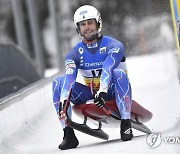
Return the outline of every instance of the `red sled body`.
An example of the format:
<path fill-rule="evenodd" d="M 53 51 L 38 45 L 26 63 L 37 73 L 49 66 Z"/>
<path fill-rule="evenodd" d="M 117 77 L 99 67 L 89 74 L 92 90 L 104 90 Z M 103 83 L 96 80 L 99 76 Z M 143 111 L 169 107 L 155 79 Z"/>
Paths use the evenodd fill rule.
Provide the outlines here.
<path fill-rule="evenodd" d="M 103 109 L 100 108 L 95 105 L 93 101 L 90 101 L 85 104 L 78 105 L 74 105 L 72 108 L 74 113 L 79 116 L 84 118 L 84 122 L 81 124 L 74 122 L 69 118 L 68 119 L 68 125 L 73 128 L 87 134 L 103 139 L 107 140 L 109 136 L 104 132 L 101 129 L 102 125 L 103 127 L 102 123 L 105 123 L 107 127 L 112 127 L 111 123 L 112 124 L 118 124 L 118 127 L 121 119 L 119 111 L 116 105 L 115 101 L 106 101 L 105 104 L 105 108 Z M 150 129 L 142 123 L 148 122 L 147 121 L 151 120 L 153 114 L 149 111 L 133 100 L 132 102 L 131 115 L 131 122 L 132 128 L 136 129 L 147 134 L 148 134 L 152 133 Z M 92 119 L 98 122 L 99 123 L 99 127 L 97 129 L 93 129 L 86 125 L 88 119 Z"/>
<path fill-rule="evenodd" d="M 106 112 L 98 107 L 92 102 L 92 103 L 77 105 L 78 106 L 74 105 L 73 107 L 73 111 L 78 115 L 88 117 L 92 119 L 97 120 L 107 118 L 107 116 Z M 152 119 L 152 113 L 140 105 L 135 101 L 133 99 L 132 104 L 131 115 L 131 119 L 137 121 L 144 123 Z M 105 104 L 108 109 L 116 113 L 116 114 L 120 116 L 118 109 L 116 105 L 115 101 L 106 101 L 106 103 Z"/>

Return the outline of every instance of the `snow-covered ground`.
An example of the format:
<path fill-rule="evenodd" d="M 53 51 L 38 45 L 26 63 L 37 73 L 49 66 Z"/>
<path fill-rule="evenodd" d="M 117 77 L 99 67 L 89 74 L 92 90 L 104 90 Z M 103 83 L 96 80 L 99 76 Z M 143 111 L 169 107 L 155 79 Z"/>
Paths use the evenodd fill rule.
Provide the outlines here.
<path fill-rule="evenodd" d="M 147 143 L 147 136 L 139 136 L 132 139 L 132 141 L 124 142 L 120 140 L 119 128 L 103 129 L 109 133 L 110 137 L 109 141 L 104 141 L 76 131 L 76 133 L 80 143 L 77 149 L 62 151 L 58 150 L 58 144 L 62 141 L 63 133 L 51 101 L 48 106 L 30 122 L 25 127 L 21 127 L 17 132 L 5 139 L 0 144 L 0 153 L 4 153 L 9 154 L 13 153 L 38 154 L 69 153 L 76 153 L 80 154 L 89 153 L 97 154 L 101 153 L 108 154 L 124 153 L 129 154 L 133 153 L 146 154 L 158 153 L 171 154 L 180 153 L 180 114 L 179 110 L 180 104 L 180 89 L 178 77 L 176 58 L 174 52 L 166 52 L 145 56 L 127 58 L 128 72 L 133 91 L 133 99 L 152 112 L 153 116 L 152 120 L 146 123 L 149 128 L 156 132 L 160 132 L 161 136 L 162 142 L 157 148 L 151 148 Z M 135 136 L 143 134 L 134 130 Z M 165 139 L 169 139 L 169 143 L 165 143 Z M 46 95 L 50 95 L 48 92 Z M 175 143 L 173 142 L 177 139 Z"/>

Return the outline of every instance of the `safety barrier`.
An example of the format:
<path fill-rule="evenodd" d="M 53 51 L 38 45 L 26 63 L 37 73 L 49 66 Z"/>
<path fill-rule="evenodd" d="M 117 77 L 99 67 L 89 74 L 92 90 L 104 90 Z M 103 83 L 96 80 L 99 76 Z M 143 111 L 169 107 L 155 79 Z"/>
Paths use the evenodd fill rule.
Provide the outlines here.
<path fill-rule="evenodd" d="M 43 79 L 34 83 L 27 87 L 17 92 L 0 99 L 0 143 L 2 142 L 4 138 L 8 137 L 14 133 L 21 127 L 25 126 L 26 125 L 34 118 L 43 111 L 43 109 L 50 105 L 52 105 L 52 95 L 49 93 L 52 93 L 52 81 L 55 77 L 60 75 L 61 74 L 57 74 L 53 76 L 52 77 Z"/>

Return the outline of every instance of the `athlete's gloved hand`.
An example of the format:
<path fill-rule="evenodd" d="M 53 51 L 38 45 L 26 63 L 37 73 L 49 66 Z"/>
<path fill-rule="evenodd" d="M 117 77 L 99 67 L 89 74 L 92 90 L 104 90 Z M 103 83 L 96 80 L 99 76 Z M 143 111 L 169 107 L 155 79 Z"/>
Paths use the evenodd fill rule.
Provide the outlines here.
<path fill-rule="evenodd" d="M 59 111 L 59 119 L 64 120 L 68 119 L 67 118 L 65 105 L 67 102 L 67 100 L 64 100 L 64 103 L 60 102 Z"/>
<path fill-rule="evenodd" d="M 103 108 L 105 103 L 104 96 L 105 98 L 106 93 L 104 92 L 97 92 L 94 96 L 94 102 L 99 108 Z"/>

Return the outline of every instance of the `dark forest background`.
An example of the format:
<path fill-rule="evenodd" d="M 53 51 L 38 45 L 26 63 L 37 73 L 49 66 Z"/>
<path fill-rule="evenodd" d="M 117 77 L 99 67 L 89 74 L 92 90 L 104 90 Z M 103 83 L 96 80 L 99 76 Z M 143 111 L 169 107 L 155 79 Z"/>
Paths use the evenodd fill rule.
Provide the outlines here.
<path fill-rule="evenodd" d="M 172 23 L 169 0 L 94 0 L 88 1 L 82 0 L 0 0 L 0 41 L 11 41 L 19 44 L 17 40 L 17 34 L 15 26 L 15 22 L 12 1 L 18 2 L 17 7 L 22 6 L 23 21 L 25 25 L 25 30 L 27 42 L 26 51 L 33 60 L 35 57 L 35 53 L 33 43 L 32 31 L 30 25 L 30 18 L 28 12 L 28 1 L 34 1 L 38 17 L 38 25 L 40 30 L 39 35 L 44 61 L 45 68 L 56 67 L 61 67 L 63 63 L 62 59 L 65 55 L 80 38 L 77 34 L 73 22 L 73 15 L 75 10 L 81 5 L 88 4 L 95 6 L 101 13 L 103 23 L 102 34 L 114 37 L 122 42 L 125 46 L 127 56 L 140 55 L 171 49 L 175 47 L 174 40 Z M 50 6 L 53 2 L 54 6 L 54 10 Z M 55 16 L 56 22 L 52 21 Z M 55 26 L 56 31 L 52 30 Z M 53 36 L 55 32 L 56 37 Z M 62 61 L 61 65 L 59 61 Z"/>
<path fill-rule="evenodd" d="M 160 52 L 171 51 L 175 49 L 175 42 L 170 7 L 169 0 L 88 0 L 90 1 L 84 0 L 0 0 L 0 70 L 0 98 L 17 91 L 45 77 L 47 70 L 64 73 L 64 58 L 67 53 L 81 38 L 77 33 L 73 21 L 74 11 L 82 5 L 89 4 L 95 6 L 101 13 L 103 25 L 101 33 L 115 38 L 122 42 L 125 47 L 125 53 L 127 57 L 132 56 L 138 56 Z"/>

